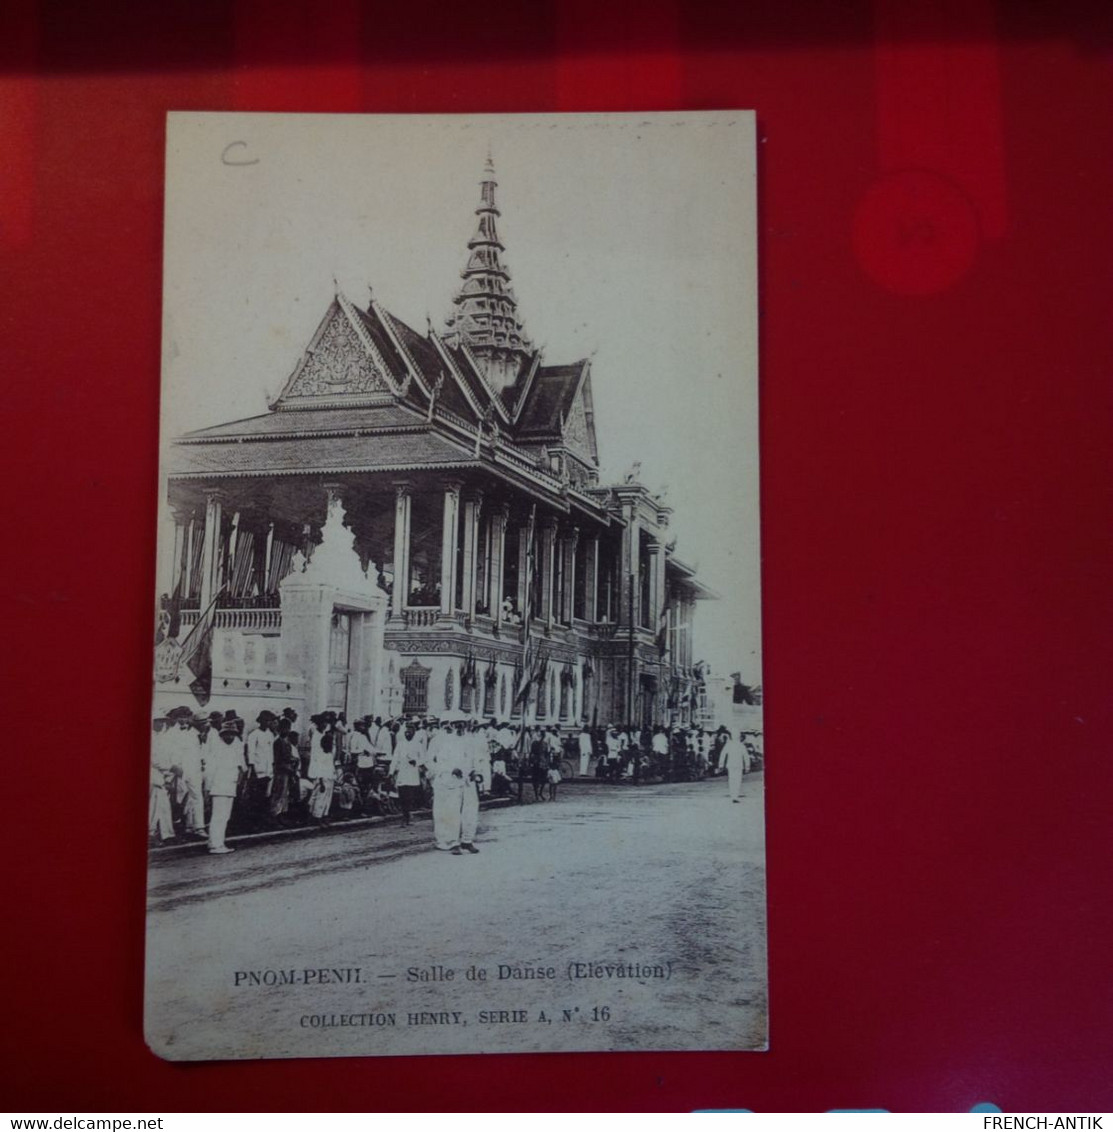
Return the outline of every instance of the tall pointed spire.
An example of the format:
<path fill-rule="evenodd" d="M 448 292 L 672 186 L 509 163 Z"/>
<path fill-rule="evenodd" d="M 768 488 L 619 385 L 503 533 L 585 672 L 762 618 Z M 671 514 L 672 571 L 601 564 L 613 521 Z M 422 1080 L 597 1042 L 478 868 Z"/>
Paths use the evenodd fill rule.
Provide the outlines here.
<path fill-rule="evenodd" d="M 453 300 L 454 309 L 446 321 L 446 340 L 452 345 L 467 345 L 484 370 L 488 381 L 497 391 L 515 382 L 525 357 L 532 355 L 533 348 L 518 315 L 516 298 L 509 282 L 510 274 L 500 258 L 505 250 L 497 231 L 496 177 L 492 158 L 488 152 L 481 188 L 475 232 L 468 242 L 469 256 L 462 274 L 463 282 Z"/>

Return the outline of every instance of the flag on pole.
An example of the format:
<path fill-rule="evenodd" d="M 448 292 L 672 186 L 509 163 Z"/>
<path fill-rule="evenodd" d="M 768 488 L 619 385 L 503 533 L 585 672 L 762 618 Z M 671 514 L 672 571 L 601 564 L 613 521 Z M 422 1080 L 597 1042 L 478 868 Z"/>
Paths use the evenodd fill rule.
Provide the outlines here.
<path fill-rule="evenodd" d="M 532 605 L 536 503 L 531 509 L 527 532 L 527 543 L 525 559 L 525 576 L 523 614 L 523 649 L 521 673 L 515 696 L 515 703 L 525 703 L 534 675 L 534 643 L 530 631 L 533 614 Z"/>
<path fill-rule="evenodd" d="M 181 652 L 181 645 L 177 639 L 180 632 L 180 619 L 181 583 L 180 578 L 167 607 L 159 611 L 159 624 L 155 639 L 154 667 L 155 681 L 162 683 L 176 680 L 179 672 Z"/>
<path fill-rule="evenodd" d="M 666 595 L 666 599 L 662 605 L 658 621 L 656 640 L 658 650 L 660 655 L 664 656 L 668 650 L 668 639 L 670 608 L 670 601 Z"/>
<path fill-rule="evenodd" d="M 222 589 L 214 597 L 183 642 L 179 659 L 179 670 L 183 662 L 195 678 L 190 684 L 190 688 L 201 707 L 208 703 L 211 694 L 212 672 L 212 643 L 216 605 Z"/>

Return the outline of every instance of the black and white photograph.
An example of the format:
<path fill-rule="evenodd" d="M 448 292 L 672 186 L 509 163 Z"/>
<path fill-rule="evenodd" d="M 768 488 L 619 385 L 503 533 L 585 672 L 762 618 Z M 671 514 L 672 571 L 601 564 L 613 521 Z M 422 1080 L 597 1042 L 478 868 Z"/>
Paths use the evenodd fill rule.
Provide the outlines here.
<path fill-rule="evenodd" d="M 154 597 L 145 1027 L 149 1047 L 168 1060 L 575 1051 L 768 1049 L 758 416 L 755 119 L 749 111 L 656 114 L 420 116 L 171 113 L 167 125 L 158 571 Z"/>

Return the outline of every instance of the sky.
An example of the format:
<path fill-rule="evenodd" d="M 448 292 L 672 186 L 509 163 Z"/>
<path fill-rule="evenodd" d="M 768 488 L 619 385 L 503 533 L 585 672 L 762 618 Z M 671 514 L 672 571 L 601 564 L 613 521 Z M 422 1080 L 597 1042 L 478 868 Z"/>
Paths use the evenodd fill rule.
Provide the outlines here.
<path fill-rule="evenodd" d="M 422 116 L 171 114 L 168 124 L 162 404 L 162 442 L 186 430 L 265 413 L 293 369 L 339 286 L 352 301 L 365 306 L 369 287 L 387 309 L 423 333 L 428 316 L 440 330 L 460 280 L 488 151 L 496 167 L 500 233 L 525 329 L 551 365 L 590 357 L 602 482 L 618 480 L 639 460 L 642 480 L 653 491 L 667 485 L 677 552 L 721 598 L 697 605 L 694 654 L 723 676 L 739 669 L 748 683 L 760 683 L 760 551 L 758 541 L 758 416 L 754 121 L 746 112 L 653 115 Z"/>

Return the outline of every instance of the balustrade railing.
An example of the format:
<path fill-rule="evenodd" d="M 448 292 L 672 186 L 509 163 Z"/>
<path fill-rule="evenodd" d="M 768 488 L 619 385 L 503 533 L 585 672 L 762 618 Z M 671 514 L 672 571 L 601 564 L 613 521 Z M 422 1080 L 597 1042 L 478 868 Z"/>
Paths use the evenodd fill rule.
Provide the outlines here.
<path fill-rule="evenodd" d="M 214 612 L 214 628 L 221 629 L 256 631 L 280 631 L 282 624 L 282 612 L 279 607 L 265 608 L 217 608 Z M 574 634 L 600 639 L 607 639 L 614 636 L 619 626 L 603 623 L 594 625 L 577 619 L 571 626 L 555 623 L 548 629 L 539 621 L 533 622 L 533 636 L 546 636 L 566 642 Z M 436 606 L 423 607 L 410 607 L 403 610 L 403 622 L 406 629 L 429 628 L 443 622 L 440 608 Z M 494 636 L 495 618 L 479 613 L 470 622 L 471 631 L 484 636 Z M 505 641 L 522 641 L 523 625 L 503 621 L 499 629 L 499 638 Z M 201 614 L 199 609 L 180 610 L 181 638 L 196 624 Z M 454 611 L 447 619 L 461 627 L 469 627 L 469 619 L 464 611 Z M 647 635 L 646 631 L 639 631 L 639 637 Z"/>
<path fill-rule="evenodd" d="M 282 617 L 280 608 L 241 608 L 237 609 L 215 609 L 214 614 L 213 628 L 262 631 L 281 629 Z M 200 616 L 200 610 L 183 610 L 180 615 L 182 630 L 181 636 L 196 624 Z"/>

